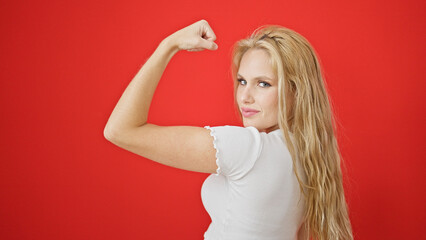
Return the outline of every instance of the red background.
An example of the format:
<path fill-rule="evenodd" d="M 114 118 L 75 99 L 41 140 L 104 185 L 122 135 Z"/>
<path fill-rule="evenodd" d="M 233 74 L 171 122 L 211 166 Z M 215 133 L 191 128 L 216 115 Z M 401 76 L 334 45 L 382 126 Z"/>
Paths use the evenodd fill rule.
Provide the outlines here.
<path fill-rule="evenodd" d="M 235 41 L 248 35 L 257 27 L 264 24 L 279 24 L 295 30 L 307 38 L 318 52 L 339 122 L 339 140 L 348 171 L 345 177 L 345 187 L 355 239 L 420 239 L 425 225 L 425 106 L 423 95 L 425 91 L 425 2 L 413 0 L 385 1 L 245 1 L 170 1 L 158 0 L 147 3 L 139 1 L 0 1 L 0 97 L 1 109 L 0 132 L 0 239 L 201 239 L 211 221 L 201 202 L 201 185 L 208 174 L 185 171 L 161 165 L 119 148 L 104 139 L 103 130 L 109 116 L 125 88 L 162 39 L 177 30 L 205 18 L 217 35 L 218 51 L 179 52 L 169 64 L 158 87 L 150 109 L 149 122 L 160 125 L 190 125 L 194 126 L 241 125 L 234 113 L 230 67 L 231 46 Z"/>

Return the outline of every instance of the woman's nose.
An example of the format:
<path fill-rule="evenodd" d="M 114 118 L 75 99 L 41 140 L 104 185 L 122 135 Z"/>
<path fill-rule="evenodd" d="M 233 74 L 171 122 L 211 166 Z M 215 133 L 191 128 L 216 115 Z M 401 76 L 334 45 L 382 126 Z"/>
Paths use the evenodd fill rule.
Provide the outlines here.
<path fill-rule="evenodd" d="M 252 91 L 252 90 L 254 90 L 249 87 L 245 86 L 242 90 L 241 97 L 241 101 L 246 104 L 250 104 L 254 102 L 254 99 Z"/>

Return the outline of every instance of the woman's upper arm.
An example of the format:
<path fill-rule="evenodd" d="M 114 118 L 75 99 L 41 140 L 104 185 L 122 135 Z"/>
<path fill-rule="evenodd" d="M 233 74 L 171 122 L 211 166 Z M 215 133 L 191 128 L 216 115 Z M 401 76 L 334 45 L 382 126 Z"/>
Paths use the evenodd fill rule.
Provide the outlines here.
<path fill-rule="evenodd" d="M 190 171 L 209 173 L 216 173 L 217 166 L 216 161 L 216 150 L 213 144 L 213 138 L 210 134 L 210 130 L 201 127 L 187 126 L 160 126 L 148 123 L 140 127 L 123 132 L 115 132 L 114 136 L 107 140 L 122 148 L 156 162 L 169 166 Z"/>

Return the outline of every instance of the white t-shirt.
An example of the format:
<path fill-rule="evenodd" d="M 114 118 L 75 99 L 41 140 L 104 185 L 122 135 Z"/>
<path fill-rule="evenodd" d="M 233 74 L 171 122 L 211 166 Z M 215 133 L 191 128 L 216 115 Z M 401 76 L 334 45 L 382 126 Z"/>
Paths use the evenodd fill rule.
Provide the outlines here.
<path fill-rule="evenodd" d="M 205 240 L 297 240 L 298 230 L 302 223 L 302 217 L 305 206 L 305 202 L 293 169 L 292 159 L 287 147 L 282 133 L 280 129 L 268 133 L 260 132 L 254 127 L 242 127 L 225 125 L 216 127 L 205 126 L 214 138 L 213 143 L 216 150 L 216 162 L 218 166 L 217 173 L 212 174 L 204 181 L 201 191 L 202 202 L 212 221 L 204 235 Z M 305 176 L 297 163 L 299 176 L 305 181 Z"/>

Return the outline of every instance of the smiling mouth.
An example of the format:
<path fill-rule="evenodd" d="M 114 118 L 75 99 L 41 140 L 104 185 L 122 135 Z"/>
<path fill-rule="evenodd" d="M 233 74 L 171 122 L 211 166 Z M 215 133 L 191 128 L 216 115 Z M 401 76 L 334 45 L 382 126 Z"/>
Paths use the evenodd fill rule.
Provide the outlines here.
<path fill-rule="evenodd" d="M 242 111 L 242 115 L 247 118 L 248 117 L 250 117 L 258 113 L 258 110 L 257 112 L 255 111 Z"/>

